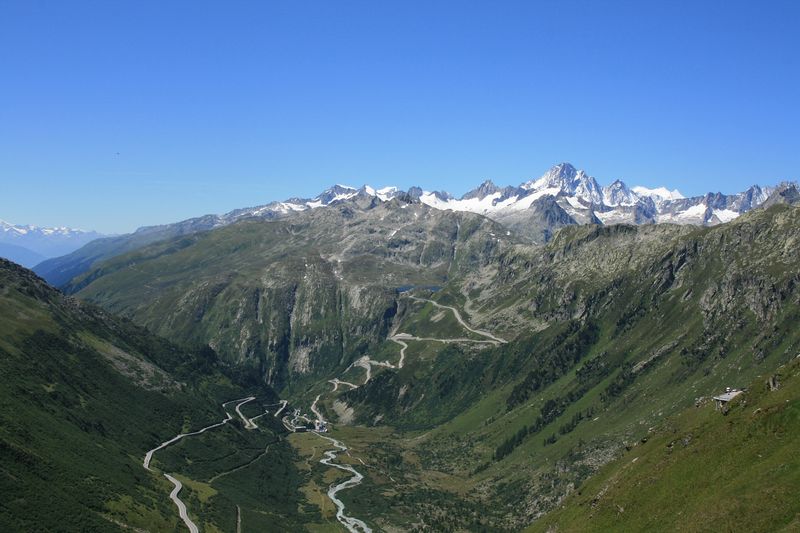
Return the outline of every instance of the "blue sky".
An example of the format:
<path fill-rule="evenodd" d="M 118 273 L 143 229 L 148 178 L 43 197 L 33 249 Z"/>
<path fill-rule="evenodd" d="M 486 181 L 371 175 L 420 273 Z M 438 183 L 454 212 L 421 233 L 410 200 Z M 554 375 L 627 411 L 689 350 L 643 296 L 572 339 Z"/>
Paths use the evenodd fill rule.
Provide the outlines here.
<path fill-rule="evenodd" d="M 689 194 L 738 191 L 752 184 L 800 178 L 800 31 L 800 2 L 675 1 L 671 2 L 552 1 L 496 2 L 346 2 L 59 1 L 1 0 L 0 5 L 0 218 L 19 223 L 74 226 L 114 232 L 296 196 L 312 196 L 332 183 L 412 186 L 462 193 L 486 179 L 512 185 L 538 176 L 555 163 L 568 160 L 606 184 L 619 177 L 632 185 L 668 185 Z"/>

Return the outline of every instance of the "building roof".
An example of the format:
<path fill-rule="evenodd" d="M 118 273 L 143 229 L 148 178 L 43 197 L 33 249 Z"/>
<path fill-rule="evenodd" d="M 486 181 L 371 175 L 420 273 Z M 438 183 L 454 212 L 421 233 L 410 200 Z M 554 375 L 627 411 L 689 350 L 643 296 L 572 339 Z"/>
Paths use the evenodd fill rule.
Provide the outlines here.
<path fill-rule="evenodd" d="M 727 392 L 718 396 L 713 397 L 713 400 L 727 402 L 731 400 L 742 393 L 744 391 L 738 390 Z"/>

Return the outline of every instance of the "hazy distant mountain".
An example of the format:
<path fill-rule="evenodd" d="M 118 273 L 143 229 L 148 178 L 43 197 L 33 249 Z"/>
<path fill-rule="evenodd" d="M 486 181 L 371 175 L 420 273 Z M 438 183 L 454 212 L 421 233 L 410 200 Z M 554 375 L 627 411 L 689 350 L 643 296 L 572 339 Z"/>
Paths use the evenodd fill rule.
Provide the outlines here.
<path fill-rule="evenodd" d="M 47 228 L 28 225 L 16 225 L 0 220 L 0 244 L 26 249 L 23 251 L 17 251 L 18 256 L 26 262 L 19 261 L 10 255 L 14 249 L 3 247 L 0 256 L 8 258 L 26 266 L 31 266 L 46 258 L 55 257 L 67 254 L 81 247 L 91 241 L 104 236 L 96 232 L 64 227 Z"/>
<path fill-rule="evenodd" d="M 45 257 L 24 247 L 6 243 L 0 243 L 0 258 L 4 258 L 26 267 L 31 267 L 46 259 Z"/>

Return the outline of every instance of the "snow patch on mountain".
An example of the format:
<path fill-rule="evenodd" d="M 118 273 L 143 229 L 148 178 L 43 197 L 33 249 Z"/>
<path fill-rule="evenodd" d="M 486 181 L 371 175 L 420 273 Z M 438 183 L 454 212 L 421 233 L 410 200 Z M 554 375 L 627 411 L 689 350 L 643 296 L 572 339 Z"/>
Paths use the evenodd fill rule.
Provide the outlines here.
<path fill-rule="evenodd" d="M 462 211 L 485 214 L 500 208 L 496 204 L 500 198 L 501 194 L 497 192 L 481 198 L 477 197 L 455 200 L 457 199 L 444 199 L 435 193 L 425 191 L 420 197 L 421 202 L 434 208 L 442 210 Z"/>
<path fill-rule="evenodd" d="M 660 200 L 677 200 L 685 198 L 677 189 L 670 190 L 665 187 L 649 188 L 641 186 L 634 186 L 631 190 L 639 196 L 649 197 Z"/>
<path fill-rule="evenodd" d="M 733 210 L 729 209 L 722 209 L 720 210 L 714 210 L 712 215 L 716 216 L 720 223 L 725 223 L 730 221 L 738 217 L 739 213 Z"/>
<path fill-rule="evenodd" d="M 313 199 L 298 199 L 269 205 L 257 210 L 238 210 L 235 218 L 243 216 L 284 216 L 293 212 L 322 207 L 364 196 L 387 202 L 403 194 L 435 209 L 477 213 L 502 222 L 511 217 L 518 221 L 529 211 L 539 209 L 537 201 L 548 196 L 553 197 L 564 213 L 579 223 L 600 223 L 604 224 L 627 223 L 637 224 L 664 222 L 709 225 L 727 222 L 765 201 L 773 189 L 754 186 L 742 193 L 731 195 L 716 193 L 687 198 L 678 190 L 665 187 L 652 188 L 641 186 L 629 187 L 620 179 L 602 188 L 594 177 L 568 163 L 561 163 L 554 166 L 537 179 L 527 181 L 517 186 L 500 187 L 488 179 L 458 199 L 442 191 L 425 191 L 415 186 L 404 192 L 395 187 L 374 188 L 366 184 L 359 189 L 339 184 L 325 191 Z"/>
<path fill-rule="evenodd" d="M 642 186 L 629 187 L 619 178 L 603 188 L 593 176 L 567 163 L 561 163 L 554 166 L 537 179 L 526 181 L 517 186 L 498 186 L 489 179 L 457 199 L 445 191 L 427 191 L 415 186 L 405 191 L 392 186 L 377 188 L 365 184 L 360 189 L 339 183 L 313 198 L 293 198 L 256 207 L 235 210 L 223 215 L 211 215 L 211 227 L 226 225 L 247 217 L 270 219 L 286 217 L 296 213 L 352 201 L 366 200 L 369 206 L 375 201 L 388 202 L 399 199 L 404 209 L 409 201 L 417 201 L 435 209 L 478 213 L 522 232 L 536 224 L 553 228 L 568 224 L 643 224 L 665 222 L 681 224 L 711 225 L 728 222 L 765 201 L 779 187 L 751 187 L 746 191 L 736 194 L 709 193 L 705 195 L 687 198 L 677 190 L 664 187 L 651 188 Z M 209 224 L 207 216 L 192 220 L 203 226 Z M 149 231 L 148 227 L 136 231 Z"/>

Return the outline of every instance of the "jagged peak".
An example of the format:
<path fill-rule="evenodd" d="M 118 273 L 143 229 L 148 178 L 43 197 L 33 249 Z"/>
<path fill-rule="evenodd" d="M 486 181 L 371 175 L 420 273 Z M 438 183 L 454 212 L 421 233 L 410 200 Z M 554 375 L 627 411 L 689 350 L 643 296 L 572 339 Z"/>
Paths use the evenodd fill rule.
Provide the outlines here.
<path fill-rule="evenodd" d="M 621 180 L 619 179 L 615 179 L 611 184 L 606 187 L 608 189 L 629 190 L 628 186 Z"/>
<path fill-rule="evenodd" d="M 463 200 L 467 199 L 476 198 L 482 199 L 489 195 L 494 194 L 503 190 L 491 181 L 492 180 L 487 179 L 480 185 L 476 188 L 464 194 L 461 198 Z"/>
<path fill-rule="evenodd" d="M 578 174 L 578 170 L 571 164 L 567 162 L 562 162 L 552 167 L 538 179 L 529 181 L 522 184 L 521 188 L 525 189 L 540 190 L 547 188 L 559 188 L 572 182 Z"/>
<path fill-rule="evenodd" d="M 548 191 L 549 194 L 570 196 L 574 196 L 591 204 L 596 203 L 602 203 L 603 197 L 601 188 L 595 179 L 584 171 L 576 169 L 571 163 L 560 163 L 547 171 L 543 176 L 536 180 L 527 182 L 521 185 L 521 189 L 537 192 Z"/>
<path fill-rule="evenodd" d="M 650 197 L 657 201 L 662 200 L 660 201 L 677 200 L 683 199 L 686 197 L 676 189 L 670 190 L 665 187 L 650 188 L 642 186 L 634 186 L 631 190 L 640 196 Z"/>
<path fill-rule="evenodd" d="M 618 179 L 602 189 L 603 202 L 609 206 L 632 205 L 636 203 L 638 198 L 623 181 Z"/>
<path fill-rule="evenodd" d="M 516 186 L 499 186 L 489 179 L 457 199 L 446 192 L 425 190 L 419 187 L 410 187 L 406 192 L 391 186 L 378 189 L 366 184 L 357 189 L 341 183 L 332 186 L 314 199 L 301 199 L 297 198 L 233 212 L 225 216 L 225 222 L 231 222 L 243 216 L 278 217 L 357 198 L 371 198 L 376 202 L 386 202 L 401 196 L 420 201 L 437 209 L 475 212 L 491 217 L 513 217 L 526 210 L 539 198 L 550 197 L 557 199 L 570 214 L 581 220 L 594 216 L 605 223 L 633 222 L 638 224 L 640 218 L 645 222 L 708 223 L 706 219 L 701 222 L 701 210 L 712 209 L 718 221 L 727 221 L 764 202 L 778 187 L 764 187 L 754 185 L 745 191 L 735 194 L 708 194 L 686 198 L 677 190 L 664 187 L 651 188 L 640 186 L 630 187 L 620 178 L 601 188 L 595 178 L 567 161 L 551 166 L 540 178 Z"/>
<path fill-rule="evenodd" d="M 775 187 L 773 189 L 766 200 L 761 205 L 766 208 L 779 203 L 794 205 L 800 204 L 800 192 L 797 182 L 784 181 Z"/>
<path fill-rule="evenodd" d="M 550 169 L 549 173 L 554 173 L 560 175 L 571 177 L 576 175 L 578 171 L 575 166 L 568 162 L 562 162 L 555 165 Z"/>

